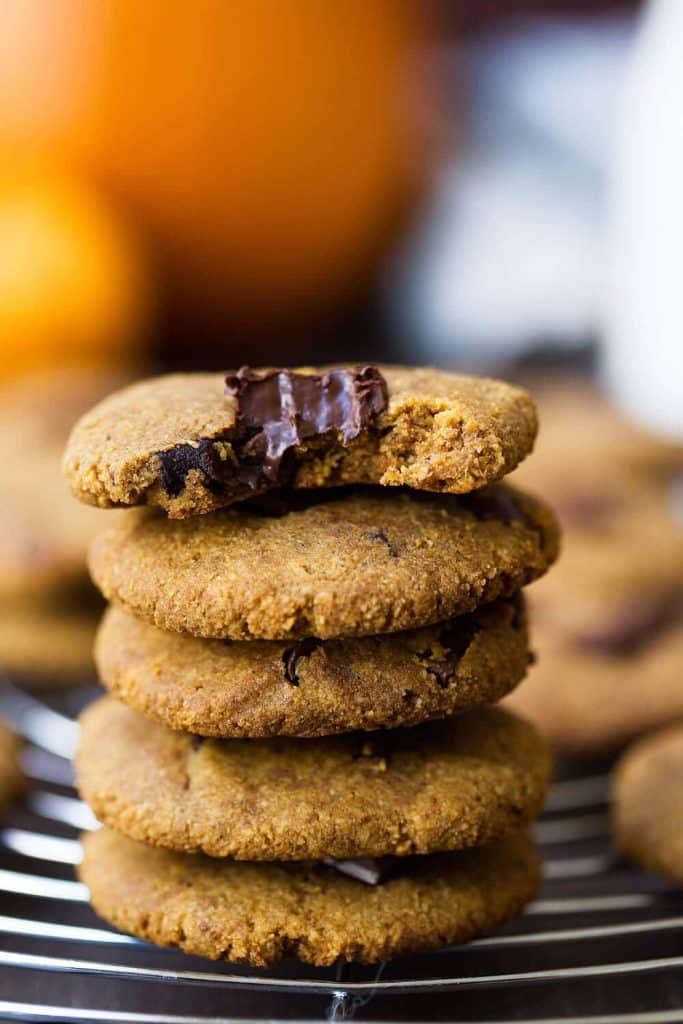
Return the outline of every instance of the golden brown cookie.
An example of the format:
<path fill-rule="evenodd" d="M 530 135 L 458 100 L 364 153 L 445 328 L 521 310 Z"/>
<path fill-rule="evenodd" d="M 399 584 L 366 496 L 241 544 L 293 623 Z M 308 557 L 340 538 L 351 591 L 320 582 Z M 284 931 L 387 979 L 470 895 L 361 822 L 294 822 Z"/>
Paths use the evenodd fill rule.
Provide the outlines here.
<path fill-rule="evenodd" d="M 147 847 L 103 828 L 84 837 L 84 858 L 78 873 L 89 889 L 95 910 L 109 922 L 127 932 L 162 946 L 178 946 L 189 954 L 258 966 L 272 966 L 288 955 L 321 967 L 341 960 L 372 963 L 466 941 L 495 928 L 520 911 L 536 894 L 540 878 L 539 860 L 527 835 L 519 834 L 475 850 L 410 859 L 398 875 L 375 887 L 347 878 L 328 866 L 305 864 L 256 864 L 185 855 Z"/>
<path fill-rule="evenodd" d="M 629 748 L 615 769 L 613 781 L 614 826 L 617 846 L 622 852 L 648 869 L 659 872 L 683 886 L 683 791 L 680 784 L 683 779 L 683 724 L 679 723 L 645 737 Z"/>
<path fill-rule="evenodd" d="M 112 604 L 106 612 L 97 636 L 96 658 L 100 680 L 113 694 L 131 706 L 176 730 L 221 737 L 315 736 L 343 732 L 414 725 L 495 702 L 512 689 L 524 675 L 529 658 L 523 600 L 521 594 L 429 628 L 368 638 L 319 641 L 312 638 L 297 642 L 205 640 L 162 631 Z"/>
<path fill-rule="evenodd" d="M 365 636 L 414 628 L 466 613 L 481 604 L 511 594 L 546 570 L 557 554 L 558 540 L 554 517 L 542 503 L 500 484 L 471 496 L 429 496 L 372 488 L 353 491 L 307 493 L 305 507 L 271 515 L 258 514 L 244 504 L 199 517 L 174 522 L 143 510 L 127 514 L 94 541 L 88 558 L 93 579 L 105 596 L 164 629 L 212 638 L 251 639 L 291 639 Z"/>
<path fill-rule="evenodd" d="M 0 720 L 0 815 L 4 812 L 9 802 L 17 796 L 23 786 L 24 778 L 20 768 L 18 758 L 19 744 L 14 735 L 4 723 Z"/>
<path fill-rule="evenodd" d="M 525 391 L 502 382 L 461 376 L 432 369 L 384 366 L 326 370 L 240 371 L 236 374 L 179 374 L 143 381 L 108 397 L 83 417 L 72 432 L 63 465 L 75 495 L 83 501 L 103 507 L 148 504 L 162 507 L 173 517 L 183 517 L 216 509 L 276 486 L 315 487 L 344 484 L 406 485 L 420 490 L 463 493 L 497 480 L 511 470 L 531 451 L 537 427 L 534 405 Z"/>
<path fill-rule="evenodd" d="M 44 600 L 30 600 L 9 602 L 0 605 L 0 669 L 29 688 L 57 686 L 73 683 L 82 683 L 94 674 L 92 651 L 97 623 L 97 595 L 94 591 L 92 606 L 64 596 L 59 602 L 53 594 Z"/>
<path fill-rule="evenodd" d="M 291 860 L 420 854 L 473 846 L 502 836 L 532 821 L 541 807 L 550 777 L 547 748 L 530 725 L 499 709 L 489 708 L 407 730 L 394 730 L 369 734 L 355 733 L 318 739 L 206 740 L 172 731 L 108 697 L 93 704 L 82 717 L 82 734 L 76 762 L 80 791 L 100 820 L 135 839 L 176 850 L 246 860 Z"/>

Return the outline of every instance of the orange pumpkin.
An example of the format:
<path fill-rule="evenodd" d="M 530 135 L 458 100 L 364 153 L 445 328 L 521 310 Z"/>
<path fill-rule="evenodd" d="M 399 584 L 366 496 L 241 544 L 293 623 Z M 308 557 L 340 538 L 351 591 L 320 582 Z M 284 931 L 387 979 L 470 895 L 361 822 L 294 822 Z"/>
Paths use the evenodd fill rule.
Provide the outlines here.
<path fill-rule="evenodd" d="M 415 52 L 422 33 L 420 0 L 134 0 L 5 0 L 0 27 L 0 135 L 56 141 L 61 151 L 76 155 L 143 216 L 158 238 L 174 283 L 195 305 L 255 320 L 333 303 L 356 286 L 383 237 L 414 194 L 423 172 L 424 152 L 416 131 Z"/>
<path fill-rule="evenodd" d="M 101 198 L 89 188 L 54 167 L 0 160 L 0 374 L 5 375 L 20 369 L 51 366 L 125 364 L 148 326 L 151 308 L 151 293 L 145 260 L 134 238 Z"/>

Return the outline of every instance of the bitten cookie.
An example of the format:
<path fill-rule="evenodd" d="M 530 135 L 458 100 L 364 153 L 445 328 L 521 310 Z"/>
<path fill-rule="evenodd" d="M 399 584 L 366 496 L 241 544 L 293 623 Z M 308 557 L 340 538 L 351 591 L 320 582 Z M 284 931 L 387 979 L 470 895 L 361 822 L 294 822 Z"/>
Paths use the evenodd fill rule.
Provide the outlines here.
<path fill-rule="evenodd" d="M 683 725 L 677 724 L 643 738 L 628 749 L 615 769 L 613 781 L 613 810 L 616 844 L 622 852 L 648 869 L 658 872 L 683 886 L 683 791 L 680 786 L 683 775 Z"/>
<path fill-rule="evenodd" d="M 0 720 L 0 815 L 4 812 L 10 801 L 16 797 L 23 787 L 24 781 L 23 774 L 19 766 L 18 756 L 19 744 L 14 735 L 4 723 Z"/>
<path fill-rule="evenodd" d="M 100 820 L 135 839 L 177 850 L 245 860 L 291 860 L 420 854 L 473 846 L 498 838 L 531 822 L 540 810 L 549 782 L 549 756 L 545 745 L 530 725 L 499 709 L 489 708 L 411 729 L 368 734 L 355 733 L 319 739 L 205 740 L 171 731 L 107 697 L 85 711 L 76 765 L 80 791 Z"/>
<path fill-rule="evenodd" d="M 88 558 L 93 579 L 105 596 L 161 628 L 210 638 L 253 639 L 293 639 L 365 636 L 420 627 L 471 611 L 479 605 L 510 594 L 544 572 L 556 557 L 559 539 L 553 514 L 539 501 L 500 484 L 470 496 L 428 496 L 380 489 L 311 492 L 304 496 L 305 508 L 277 508 L 278 515 L 260 514 L 244 504 L 200 517 L 177 521 L 143 511 L 127 514 L 94 541 Z"/>
<path fill-rule="evenodd" d="M 367 366 L 359 368 L 241 371 L 228 374 L 179 374 L 143 381 L 110 396 L 81 418 L 72 434 L 64 458 L 64 469 L 77 498 L 99 506 L 151 504 L 162 507 L 174 518 L 210 511 L 277 486 L 312 487 L 345 484 L 405 485 L 420 490 L 462 493 L 484 486 L 511 471 L 531 451 L 537 427 L 534 405 L 526 392 L 504 382 L 467 377 L 430 369 Z"/>
<path fill-rule="evenodd" d="M 116 927 L 162 946 L 178 946 L 190 954 L 259 966 L 271 966 L 290 955 L 320 967 L 339 961 L 379 962 L 403 954 L 416 953 L 466 941 L 503 923 L 534 897 L 541 879 L 538 858 L 527 835 L 517 835 L 480 849 L 410 860 L 400 874 L 373 888 L 324 866 L 307 864 L 256 864 L 217 860 L 148 848 L 105 828 L 84 837 L 84 858 L 78 874 L 89 888 L 95 910 Z"/>
<path fill-rule="evenodd" d="M 523 678 L 529 658 L 523 598 L 518 595 L 432 627 L 369 638 L 318 641 L 312 638 L 296 642 L 203 640 L 163 631 L 113 605 L 108 608 L 97 635 L 96 656 L 99 677 L 113 694 L 140 711 L 176 730 L 217 737 L 318 736 L 341 732 L 415 725 L 496 702 Z"/>

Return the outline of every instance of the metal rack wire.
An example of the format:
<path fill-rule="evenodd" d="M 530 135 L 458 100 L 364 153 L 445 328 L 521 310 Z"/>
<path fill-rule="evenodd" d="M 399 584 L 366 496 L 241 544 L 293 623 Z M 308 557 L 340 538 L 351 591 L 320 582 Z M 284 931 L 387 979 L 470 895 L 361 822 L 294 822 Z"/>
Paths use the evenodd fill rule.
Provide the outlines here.
<path fill-rule="evenodd" d="M 567 771 L 554 787 L 536 835 L 545 861 L 545 883 L 539 899 L 499 934 L 466 945 L 371 968 L 354 965 L 321 970 L 290 962 L 268 971 L 209 963 L 155 947 L 112 931 L 88 908 L 86 889 L 74 879 L 73 867 L 79 857 L 78 831 L 94 826 L 92 814 L 74 793 L 69 758 L 77 730 L 67 711 L 74 698 L 57 698 L 50 707 L 8 686 L 0 691 L 0 710 L 28 740 L 23 760 L 31 783 L 25 804 L 15 810 L 0 830 L 0 1020 L 142 1022 L 149 1024 L 201 1024 L 248 1020 L 344 1020 L 497 1022 L 524 1021 L 587 1024 L 666 1024 L 683 1021 L 683 895 L 659 880 L 618 861 L 610 845 L 607 806 L 607 776 L 603 766 L 592 774 Z"/>

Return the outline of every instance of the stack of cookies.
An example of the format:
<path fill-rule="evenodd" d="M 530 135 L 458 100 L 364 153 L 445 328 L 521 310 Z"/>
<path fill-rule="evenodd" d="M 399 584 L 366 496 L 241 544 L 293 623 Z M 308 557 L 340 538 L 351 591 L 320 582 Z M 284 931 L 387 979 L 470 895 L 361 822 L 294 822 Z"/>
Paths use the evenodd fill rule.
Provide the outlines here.
<path fill-rule="evenodd" d="M 549 785 L 547 749 L 529 724 L 491 705 L 520 682 L 529 660 L 522 587 L 545 572 L 557 554 L 558 536 L 553 516 L 540 501 L 497 482 L 532 449 L 536 414 L 527 393 L 502 383 L 419 369 L 365 367 L 360 369 L 240 372 L 229 375 L 180 375 L 144 382 L 111 396 L 79 421 L 66 451 L 65 469 L 76 496 L 98 506 L 148 505 L 119 518 L 90 548 L 92 579 L 110 602 L 95 647 L 100 679 L 111 693 L 84 714 L 77 768 L 81 792 L 105 827 L 86 837 L 81 874 L 101 915 L 129 933 L 207 957 L 267 966 L 290 954 L 320 966 L 340 960 L 372 962 L 469 939 L 516 914 L 537 891 L 539 867 L 528 833 Z"/>

